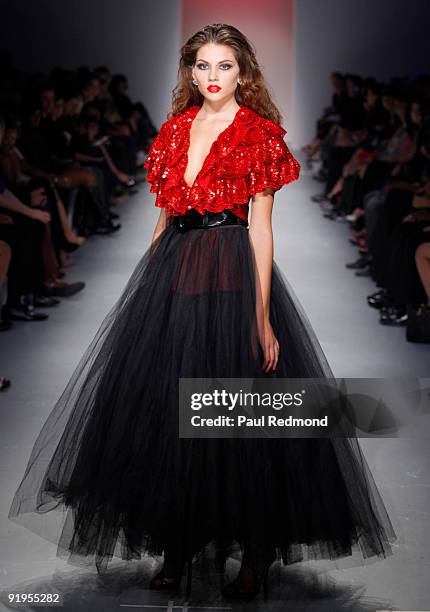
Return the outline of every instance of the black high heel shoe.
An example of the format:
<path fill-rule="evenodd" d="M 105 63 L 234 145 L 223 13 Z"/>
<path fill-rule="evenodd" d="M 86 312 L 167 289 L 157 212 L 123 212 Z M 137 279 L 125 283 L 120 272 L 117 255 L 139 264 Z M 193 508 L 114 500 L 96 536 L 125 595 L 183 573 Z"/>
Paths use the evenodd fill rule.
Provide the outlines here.
<path fill-rule="evenodd" d="M 61 244 L 61 247 L 65 252 L 70 253 L 78 249 L 81 245 L 77 243 L 68 241 L 67 239 L 64 239 Z"/>
<path fill-rule="evenodd" d="M 237 599 L 249 601 L 255 598 L 260 590 L 262 584 L 263 586 L 263 591 L 264 599 L 268 600 L 268 574 L 270 565 L 269 565 L 259 572 L 251 567 L 246 567 L 246 571 L 251 571 L 253 575 L 254 587 L 248 587 L 243 584 L 243 572 L 242 568 L 235 580 L 222 587 L 221 592 L 223 596 L 228 599 Z"/>
<path fill-rule="evenodd" d="M 176 590 L 179 588 L 182 576 L 178 578 L 179 577 L 174 577 L 166 576 L 163 569 L 150 580 L 149 588 L 155 590 Z"/>
<path fill-rule="evenodd" d="M 75 251 L 77 249 L 86 241 L 81 239 L 86 237 L 84 236 L 78 236 L 78 241 L 76 242 L 70 242 L 65 236 L 61 242 L 61 248 L 68 253 Z"/>
<path fill-rule="evenodd" d="M 166 575 L 164 568 L 151 579 L 149 586 L 150 589 L 162 591 L 178 590 L 182 579 L 183 567 L 178 575 L 174 576 Z M 192 580 L 192 558 L 189 558 L 187 562 L 187 573 L 186 596 L 187 600 L 190 597 Z"/>

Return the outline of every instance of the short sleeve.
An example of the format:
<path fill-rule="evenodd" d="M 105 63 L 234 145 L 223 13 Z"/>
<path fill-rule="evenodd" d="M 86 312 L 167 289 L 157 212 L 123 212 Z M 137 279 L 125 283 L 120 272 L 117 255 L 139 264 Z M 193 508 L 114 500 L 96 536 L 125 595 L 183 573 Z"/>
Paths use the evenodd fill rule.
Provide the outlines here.
<path fill-rule="evenodd" d="M 144 166 L 148 171 L 146 181 L 151 184 L 151 192 L 157 193 L 160 187 L 167 161 L 169 150 L 168 141 L 168 122 L 166 121 L 161 127 L 157 135 L 151 144 Z"/>
<path fill-rule="evenodd" d="M 300 172 L 300 165 L 289 149 L 282 136 L 278 134 L 274 134 L 269 136 L 266 140 L 255 145 L 253 151 L 251 151 L 251 166 L 249 176 L 249 194 L 254 195 L 264 190 L 265 188 L 270 187 L 277 191 L 283 186 L 298 179 Z"/>

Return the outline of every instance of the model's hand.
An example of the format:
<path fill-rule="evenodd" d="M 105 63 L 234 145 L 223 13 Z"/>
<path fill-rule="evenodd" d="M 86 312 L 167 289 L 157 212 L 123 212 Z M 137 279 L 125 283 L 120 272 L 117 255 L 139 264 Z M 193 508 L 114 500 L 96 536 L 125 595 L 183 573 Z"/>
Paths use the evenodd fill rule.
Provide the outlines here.
<path fill-rule="evenodd" d="M 264 353 L 264 361 L 262 367 L 266 373 L 276 368 L 278 362 L 280 346 L 275 336 L 269 319 L 265 318 L 258 326 L 259 340 Z"/>

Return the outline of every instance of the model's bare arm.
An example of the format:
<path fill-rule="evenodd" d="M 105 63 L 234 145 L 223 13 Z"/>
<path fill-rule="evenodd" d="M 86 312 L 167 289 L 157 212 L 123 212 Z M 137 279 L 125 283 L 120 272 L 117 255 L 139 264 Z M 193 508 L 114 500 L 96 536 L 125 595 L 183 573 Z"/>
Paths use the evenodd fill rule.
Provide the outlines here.
<path fill-rule="evenodd" d="M 167 225 L 168 216 L 164 208 L 163 207 L 160 211 L 159 217 L 153 233 L 151 244 L 157 239 L 159 235 L 163 232 Z"/>
<path fill-rule="evenodd" d="M 168 225 L 170 216 L 166 214 L 164 207 L 160 211 L 159 217 L 152 236 L 151 243 L 151 254 L 155 253 L 156 248 L 155 244 L 158 238 Z"/>
<path fill-rule="evenodd" d="M 271 281 L 274 249 L 273 244 L 273 236 L 271 218 L 272 213 L 274 192 L 273 188 L 267 188 L 263 192 L 253 195 L 249 228 L 249 235 L 255 256 L 256 274 L 256 307 L 260 341 L 264 352 L 263 370 L 268 371 L 276 368 L 279 354 L 279 344 L 274 335 L 270 320 L 270 303 Z"/>

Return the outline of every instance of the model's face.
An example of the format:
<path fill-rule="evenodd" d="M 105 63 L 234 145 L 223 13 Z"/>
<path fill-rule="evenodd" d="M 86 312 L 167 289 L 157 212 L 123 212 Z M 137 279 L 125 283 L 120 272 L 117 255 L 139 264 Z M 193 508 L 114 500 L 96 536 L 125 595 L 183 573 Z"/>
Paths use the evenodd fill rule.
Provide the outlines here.
<path fill-rule="evenodd" d="M 215 102 L 226 100 L 234 95 L 238 82 L 240 71 L 238 64 L 233 51 L 229 46 L 219 44 L 209 43 L 200 48 L 197 53 L 195 63 L 192 70 L 192 77 L 198 84 L 194 85 L 208 101 Z"/>

